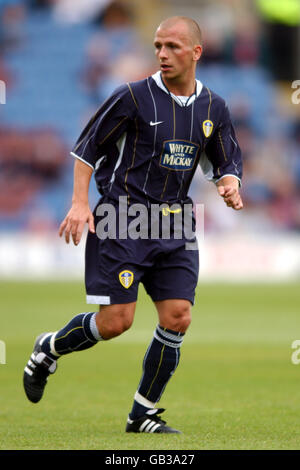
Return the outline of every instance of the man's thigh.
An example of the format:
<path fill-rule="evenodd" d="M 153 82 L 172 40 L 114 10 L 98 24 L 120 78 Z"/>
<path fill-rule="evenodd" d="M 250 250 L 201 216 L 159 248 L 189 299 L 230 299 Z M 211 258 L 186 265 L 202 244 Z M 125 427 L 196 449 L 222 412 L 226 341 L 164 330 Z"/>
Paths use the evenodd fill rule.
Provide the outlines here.
<path fill-rule="evenodd" d="M 172 299 L 183 299 L 188 301 L 194 305 L 195 291 L 198 282 L 199 266 L 199 254 L 198 250 L 186 250 L 185 244 L 175 249 L 162 254 L 152 268 L 148 270 L 143 278 L 143 282 L 147 292 L 151 297 L 154 302 Z"/>
<path fill-rule="evenodd" d="M 114 240 L 108 239 L 102 240 L 98 238 L 96 234 L 89 233 L 87 239 L 85 257 L 85 280 L 87 299 L 87 303 L 93 303 L 101 305 L 124 304 L 135 302 L 137 298 L 138 288 L 139 283 L 143 274 L 143 266 L 139 266 L 136 253 L 137 247 L 134 240 Z"/>

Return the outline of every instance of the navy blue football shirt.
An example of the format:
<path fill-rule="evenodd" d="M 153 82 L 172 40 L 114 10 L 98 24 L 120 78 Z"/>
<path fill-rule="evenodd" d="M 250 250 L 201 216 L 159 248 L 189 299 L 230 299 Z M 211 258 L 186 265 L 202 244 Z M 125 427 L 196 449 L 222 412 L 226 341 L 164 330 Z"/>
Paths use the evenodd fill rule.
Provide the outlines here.
<path fill-rule="evenodd" d="M 71 154 L 93 168 L 99 193 L 117 201 L 120 196 L 127 196 L 128 204 L 137 203 L 185 203 L 189 200 L 188 192 L 194 173 L 199 163 L 207 179 L 216 182 L 225 175 L 232 175 L 240 180 L 242 176 L 241 152 L 236 139 L 229 112 L 224 100 L 196 79 L 194 94 L 188 98 L 176 96 L 169 92 L 162 80 L 160 72 L 143 80 L 122 85 L 108 98 L 91 119 L 81 134 Z"/>

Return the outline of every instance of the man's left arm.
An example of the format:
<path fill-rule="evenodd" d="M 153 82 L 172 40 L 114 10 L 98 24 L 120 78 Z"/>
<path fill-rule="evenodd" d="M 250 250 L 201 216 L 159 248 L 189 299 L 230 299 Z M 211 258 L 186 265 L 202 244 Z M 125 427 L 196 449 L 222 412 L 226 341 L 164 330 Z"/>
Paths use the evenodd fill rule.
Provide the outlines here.
<path fill-rule="evenodd" d="M 242 166 L 241 151 L 235 135 L 235 133 L 227 106 L 224 104 L 221 117 L 218 127 L 215 130 L 213 135 L 205 148 L 205 154 L 211 167 L 208 179 L 212 180 L 217 186 L 218 193 L 224 200 L 228 207 L 238 210 L 243 209 L 243 202 L 239 190 L 241 185 L 242 171 Z"/>

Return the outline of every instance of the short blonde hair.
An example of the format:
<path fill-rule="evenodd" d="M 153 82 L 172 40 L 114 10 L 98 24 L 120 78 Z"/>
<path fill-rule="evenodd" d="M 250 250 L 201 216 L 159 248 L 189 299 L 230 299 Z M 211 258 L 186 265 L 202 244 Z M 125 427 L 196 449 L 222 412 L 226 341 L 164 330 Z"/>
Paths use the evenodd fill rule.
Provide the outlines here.
<path fill-rule="evenodd" d="M 175 16 L 168 18 L 162 22 L 159 26 L 159 28 L 165 28 L 170 27 L 178 23 L 179 22 L 184 22 L 187 26 L 190 33 L 193 44 L 194 45 L 202 45 L 202 33 L 200 28 L 197 22 L 191 18 L 183 16 Z"/>

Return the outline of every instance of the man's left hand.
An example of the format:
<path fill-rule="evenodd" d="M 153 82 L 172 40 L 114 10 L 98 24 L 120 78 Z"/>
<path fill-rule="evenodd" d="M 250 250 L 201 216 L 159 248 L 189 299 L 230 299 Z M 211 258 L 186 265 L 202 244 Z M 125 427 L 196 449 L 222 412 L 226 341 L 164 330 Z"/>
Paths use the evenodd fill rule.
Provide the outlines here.
<path fill-rule="evenodd" d="M 227 206 L 231 207 L 235 210 L 240 210 L 243 208 L 243 204 L 242 199 L 239 193 L 239 181 L 236 177 L 226 176 L 221 179 L 216 183 L 218 192 L 220 196 L 222 196 Z"/>

